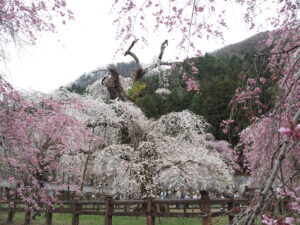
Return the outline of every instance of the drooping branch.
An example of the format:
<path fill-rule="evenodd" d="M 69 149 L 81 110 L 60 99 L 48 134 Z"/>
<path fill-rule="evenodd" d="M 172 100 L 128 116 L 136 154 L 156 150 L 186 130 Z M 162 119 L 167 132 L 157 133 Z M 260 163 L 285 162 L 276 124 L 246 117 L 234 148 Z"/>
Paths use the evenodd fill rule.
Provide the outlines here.
<path fill-rule="evenodd" d="M 141 64 L 140 66 L 140 62 L 137 56 L 132 52 L 131 53 L 131 49 L 134 47 L 135 43 L 139 40 L 137 39 L 133 41 L 125 53 L 124 56 L 129 55 L 134 58 L 135 61 L 137 66 L 137 69 L 142 69 Z"/>
<path fill-rule="evenodd" d="M 283 144 L 280 150 L 277 160 L 276 160 L 272 170 L 265 186 L 262 192 L 261 193 L 260 198 L 258 202 L 253 208 L 251 212 L 249 213 L 247 219 L 246 217 L 245 225 L 251 225 L 253 224 L 255 219 L 263 206 L 267 198 L 267 196 L 274 182 L 276 175 L 277 175 L 282 162 L 285 158 L 287 149 L 288 149 L 288 145 L 291 138 L 292 137 L 287 136 L 285 139 Z M 293 122 L 295 124 L 297 124 L 300 117 L 300 110 L 298 110 L 298 111 L 294 117 Z"/>

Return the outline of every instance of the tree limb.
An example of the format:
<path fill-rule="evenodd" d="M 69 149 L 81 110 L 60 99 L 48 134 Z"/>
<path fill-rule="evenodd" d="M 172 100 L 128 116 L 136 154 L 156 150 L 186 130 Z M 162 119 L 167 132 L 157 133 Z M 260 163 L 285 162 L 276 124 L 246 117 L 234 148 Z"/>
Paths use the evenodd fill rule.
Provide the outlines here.
<path fill-rule="evenodd" d="M 134 40 L 126 51 L 124 55 L 129 55 L 135 60 L 137 67 L 137 69 L 133 76 L 133 82 L 140 80 L 146 74 L 150 71 L 157 67 L 161 65 L 167 65 L 169 66 L 173 64 L 174 63 L 162 62 L 161 62 L 164 52 L 165 49 L 168 45 L 168 40 L 165 40 L 161 45 L 159 56 L 157 62 L 145 69 L 143 69 L 138 58 L 131 50 L 134 46 L 138 39 L 137 39 L 135 40 Z"/>
<path fill-rule="evenodd" d="M 161 49 L 158 59 L 158 61 L 161 61 L 162 59 L 163 54 L 165 49 L 168 45 L 168 40 L 165 40 L 161 45 Z"/>
<path fill-rule="evenodd" d="M 142 68 L 140 64 L 140 62 L 137 56 L 132 52 L 131 53 L 131 49 L 134 47 L 135 43 L 139 40 L 137 39 L 135 40 L 134 40 L 126 51 L 124 55 L 124 56 L 129 55 L 134 58 L 135 61 L 137 66 L 137 69 L 141 69 L 139 68 L 143 69 Z"/>

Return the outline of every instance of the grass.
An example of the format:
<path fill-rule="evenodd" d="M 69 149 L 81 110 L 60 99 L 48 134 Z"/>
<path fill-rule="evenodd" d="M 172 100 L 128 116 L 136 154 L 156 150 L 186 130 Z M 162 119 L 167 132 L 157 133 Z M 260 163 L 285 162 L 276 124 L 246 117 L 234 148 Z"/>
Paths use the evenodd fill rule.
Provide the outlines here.
<path fill-rule="evenodd" d="M 159 218 L 161 219 L 156 218 L 156 224 L 159 225 L 198 225 L 202 224 L 201 219 L 195 218 Z M 141 217 L 135 218 L 137 217 L 113 216 L 113 225 L 146 225 L 146 217 Z M 104 216 L 88 215 L 81 215 L 79 223 L 81 225 L 104 225 Z M 70 214 L 53 214 L 53 225 L 71 225 L 72 215 Z M 213 225 L 224 225 L 228 223 L 228 217 L 223 216 L 219 217 L 213 218 Z M 14 219 L 13 225 L 22 225 L 24 220 L 24 213 L 16 213 Z M 45 219 L 43 214 L 40 216 L 36 217 L 36 220 L 32 220 L 32 225 L 44 225 Z M 7 217 L 7 213 L 0 213 L 0 225 L 4 225 Z"/>

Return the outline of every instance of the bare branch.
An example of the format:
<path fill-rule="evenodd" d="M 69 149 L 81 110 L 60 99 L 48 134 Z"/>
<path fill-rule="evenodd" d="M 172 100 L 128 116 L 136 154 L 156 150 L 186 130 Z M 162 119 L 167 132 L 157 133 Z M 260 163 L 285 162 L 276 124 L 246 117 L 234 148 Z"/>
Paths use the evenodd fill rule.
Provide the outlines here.
<path fill-rule="evenodd" d="M 168 45 L 168 40 L 165 40 L 161 45 L 161 49 L 158 59 L 159 63 L 162 59 L 162 57 L 165 49 Z"/>
<path fill-rule="evenodd" d="M 171 66 L 175 65 L 179 65 L 181 63 L 177 62 L 162 62 L 162 57 L 164 53 L 165 48 L 168 46 L 168 40 L 165 40 L 161 45 L 160 53 L 158 58 L 157 62 L 147 68 L 143 70 L 143 75 L 146 74 L 152 70 L 162 65 Z"/>
<path fill-rule="evenodd" d="M 134 47 L 135 43 L 139 40 L 137 39 L 133 41 L 125 53 L 124 56 L 129 55 L 134 58 L 135 61 L 137 66 L 137 69 L 141 69 L 139 68 L 143 69 L 142 68 L 140 64 L 140 62 L 138 58 L 135 54 L 131 52 L 131 49 Z"/>
<path fill-rule="evenodd" d="M 133 76 L 133 82 L 134 82 L 143 78 L 142 77 L 150 71 L 157 67 L 161 65 L 167 65 L 169 66 L 173 64 L 171 63 L 165 62 L 161 62 L 164 52 L 165 49 L 168 45 L 168 40 L 165 40 L 161 45 L 159 56 L 157 62 L 145 69 L 143 69 L 138 58 L 131 50 L 134 46 L 138 39 L 137 39 L 135 40 L 134 40 L 126 51 L 124 55 L 130 55 L 135 60 L 137 67 L 137 69 L 134 75 Z"/>

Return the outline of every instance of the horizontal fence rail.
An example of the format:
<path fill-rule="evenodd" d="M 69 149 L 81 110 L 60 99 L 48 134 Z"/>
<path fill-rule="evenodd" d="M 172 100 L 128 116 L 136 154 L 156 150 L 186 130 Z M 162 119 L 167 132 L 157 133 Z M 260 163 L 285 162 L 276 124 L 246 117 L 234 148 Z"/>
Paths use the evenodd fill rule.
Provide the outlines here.
<path fill-rule="evenodd" d="M 104 215 L 105 225 L 112 225 L 112 220 L 113 216 L 147 217 L 147 225 L 154 225 L 156 218 L 164 217 L 187 218 L 202 218 L 202 224 L 207 225 L 212 224 L 212 217 L 227 216 L 230 224 L 234 218 L 234 214 L 242 207 L 248 204 L 249 200 L 240 198 L 236 199 L 222 199 L 214 198 L 210 199 L 208 195 L 202 195 L 200 199 L 154 199 L 150 198 L 143 200 L 113 200 L 111 196 L 106 196 L 104 201 L 63 201 L 58 205 L 50 207 L 34 210 L 36 212 L 41 212 L 45 213 L 45 225 L 52 225 L 52 217 L 53 213 L 61 213 L 72 214 L 72 225 L 79 225 L 79 219 L 80 215 Z M 11 201 L 0 203 L 0 211 L 7 213 L 7 224 L 12 223 L 15 212 L 24 212 L 24 225 L 30 224 L 31 216 L 31 212 L 26 210 L 26 205 L 19 201 L 9 200 Z"/>

